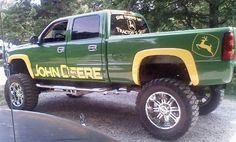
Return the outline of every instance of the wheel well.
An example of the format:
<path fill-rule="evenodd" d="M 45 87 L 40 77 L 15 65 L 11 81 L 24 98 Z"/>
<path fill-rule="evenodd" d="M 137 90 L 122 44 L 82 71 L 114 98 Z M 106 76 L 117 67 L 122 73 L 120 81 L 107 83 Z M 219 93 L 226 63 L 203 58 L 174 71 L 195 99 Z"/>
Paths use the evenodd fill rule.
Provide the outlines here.
<path fill-rule="evenodd" d="M 180 80 L 188 84 L 189 82 L 190 84 L 190 78 L 186 67 L 184 63 L 180 58 L 173 56 L 149 56 L 151 57 L 146 57 L 142 62 L 141 64 L 139 77 L 140 77 L 141 84 L 143 84 L 150 81 L 154 79 L 161 78 L 171 78 L 175 79 Z"/>
<path fill-rule="evenodd" d="M 27 67 L 24 61 L 19 59 L 15 59 L 17 60 L 13 60 L 10 64 L 10 72 L 11 76 L 13 74 L 23 73 L 24 74 L 29 74 Z"/>

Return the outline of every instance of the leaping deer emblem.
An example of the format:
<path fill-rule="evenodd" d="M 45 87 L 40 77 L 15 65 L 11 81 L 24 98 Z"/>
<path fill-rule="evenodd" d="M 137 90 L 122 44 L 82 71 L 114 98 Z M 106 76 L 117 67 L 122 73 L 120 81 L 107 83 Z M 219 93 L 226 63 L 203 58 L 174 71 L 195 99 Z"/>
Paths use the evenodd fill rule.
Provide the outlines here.
<path fill-rule="evenodd" d="M 127 20 L 127 23 L 129 30 L 134 31 L 132 30 L 136 30 L 136 26 L 134 21 L 132 20 Z"/>
<path fill-rule="evenodd" d="M 197 48 L 199 49 L 200 48 L 205 49 L 213 56 L 214 55 L 212 51 L 212 45 L 211 44 L 207 45 L 206 43 L 207 39 L 207 36 L 203 36 L 201 40 L 200 44 L 196 44 Z"/>

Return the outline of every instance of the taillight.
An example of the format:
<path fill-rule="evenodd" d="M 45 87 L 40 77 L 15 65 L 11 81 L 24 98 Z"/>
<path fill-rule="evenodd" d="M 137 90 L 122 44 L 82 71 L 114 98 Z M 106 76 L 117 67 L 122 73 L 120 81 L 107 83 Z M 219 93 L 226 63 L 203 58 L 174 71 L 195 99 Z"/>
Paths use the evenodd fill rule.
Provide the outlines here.
<path fill-rule="evenodd" d="M 232 60 L 234 57 L 234 53 L 235 41 L 234 34 L 231 32 L 227 32 L 224 34 L 223 43 L 223 60 L 228 61 L 228 60 Z"/>

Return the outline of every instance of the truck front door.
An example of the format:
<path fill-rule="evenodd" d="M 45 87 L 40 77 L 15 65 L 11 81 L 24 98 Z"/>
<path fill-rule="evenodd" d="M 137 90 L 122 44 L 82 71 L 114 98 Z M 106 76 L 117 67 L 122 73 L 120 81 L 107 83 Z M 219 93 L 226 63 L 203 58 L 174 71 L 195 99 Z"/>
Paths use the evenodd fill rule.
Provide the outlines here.
<path fill-rule="evenodd" d="M 51 24 L 44 30 L 40 37 L 40 43 L 36 45 L 39 47 L 34 48 L 28 52 L 32 51 L 33 52 L 29 53 L 31 62 L 35 77 L 37 78 L 44 79 L 52 78 L 63 79 L 67 78 L 67 73 L 65 72 L 63 67 L 66 65 L 65 52 L 67 36 L 67 30 L 68 20 L 61 20 L 63 21 L 58 21 Z"/>

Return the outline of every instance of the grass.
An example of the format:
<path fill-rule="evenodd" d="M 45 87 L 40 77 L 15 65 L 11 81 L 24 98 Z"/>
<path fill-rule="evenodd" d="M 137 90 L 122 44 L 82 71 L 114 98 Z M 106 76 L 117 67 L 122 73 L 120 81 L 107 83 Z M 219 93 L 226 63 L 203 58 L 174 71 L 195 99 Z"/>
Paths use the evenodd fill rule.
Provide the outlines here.
<path fill-rule="evenodd" d="M 3 61 L 4 60 L 0 59 L 0 66 L 3 66 Z"/>
<path fill-rule="evenodd" d="M 5 105 L 6 105 L 6 103 L 4 98 L 4 94 L 3 91 L 4 93 L 3 86 L 0 86 L 0 106 Z"/>

